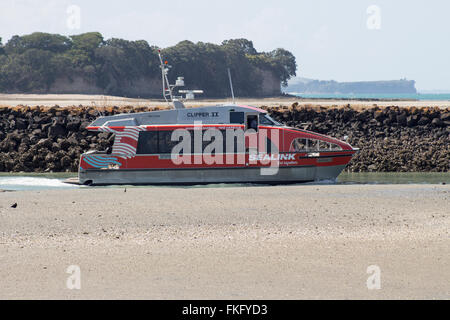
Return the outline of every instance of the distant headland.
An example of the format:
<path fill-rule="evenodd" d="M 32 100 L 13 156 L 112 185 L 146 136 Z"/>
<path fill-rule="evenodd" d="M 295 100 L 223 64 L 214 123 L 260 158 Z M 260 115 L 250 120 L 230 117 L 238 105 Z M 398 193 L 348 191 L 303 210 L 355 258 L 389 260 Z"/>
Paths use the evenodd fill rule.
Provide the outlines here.
<path fill-rule="evenodd" d="M 291 93 L 314 94 L 416 94 L 415 81 L 405 79 L 385 81 L 370 81 L 348 82 L 338 82 L 333 80 L 327 81 L 302 78 L 295 78 L 290 81 L 288 87 L 283 90 L 286 92 Z"/>

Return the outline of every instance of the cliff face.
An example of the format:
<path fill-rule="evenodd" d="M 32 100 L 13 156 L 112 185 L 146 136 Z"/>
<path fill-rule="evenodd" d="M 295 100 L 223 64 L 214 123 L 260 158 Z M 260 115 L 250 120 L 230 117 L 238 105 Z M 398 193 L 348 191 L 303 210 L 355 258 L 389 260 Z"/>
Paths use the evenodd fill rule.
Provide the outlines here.
<path fill-rule="evenodd" d="M 70 79 L 68 77 L 60 78 L 56 79 L 49 89 L 47 93 L 54 94 L 76 94 L 80 93 L 89 94 L 105 94 L 105 90 L 96 86 L 95 82 L 90 82 L 79 76 L 77 76 Z"/>
<path fill-rule="evenodd" d="M 57 78 L 47 91 L 32 92 L 34 93 L 51 94 L 97 94 L 101 95 L 108 94 L 107 89 L 100 88 L 94 81 L 90 81 L 80 76 L 75 76 L 71 78 L 67 77 Z M 142 77 L 131 81 L 124 81 L 118 84 L 114 83 L 114 85 L 120 86 L 124 96 L 131 97 L 147 97 L 162 98 L 162 83 L 160 78 Z M 258 76 L 261 81 L 260 89 L 256 96 L 278 96 L 281 92 L 281 85 L 280 81 L 271 71 L 259 69 L 257 71 Z M 189 80 L 186 78 L 186 84 L 189 88 Z M 208 98 L 208 93 L 206 90 L 204 96 Z"/>
<path fill-rule="evenodd" d="M 279 78 L 278 78 L 271 72 L 267 70 L 258 69 L 258 74 L 262 81 L 261 86 L 261 96 L 276 96 L 280 95 L 281 91 L 281 84 Z"/>
<path fill-rule="evenodd" d="M 290 92 L 312 94 L 413 94 L 417 93 L 414 80 L 403 80 L 381 81 L 349 82 L 324 81 L 307 79 L 298 79 L 297 81 L 293 81 L 285 91 Z"/>
<path fill-rule="evenodd" d="M 56 79 L 49 89 L 46 93 L 55 94 L 108 94 L 107 90 L 98 87 L 95 82 L 86 80 L 86 79 L 80 76 L 76 76 L 71 79 L 67 77 Z M 143 77 L 130 81 L 125 81 L 120 84 L 121 87 L 126 96 L 139 97 L 139 96 L 144 97 L 159 97 L 162 93 L 162 84 L 160 79 Z"/>

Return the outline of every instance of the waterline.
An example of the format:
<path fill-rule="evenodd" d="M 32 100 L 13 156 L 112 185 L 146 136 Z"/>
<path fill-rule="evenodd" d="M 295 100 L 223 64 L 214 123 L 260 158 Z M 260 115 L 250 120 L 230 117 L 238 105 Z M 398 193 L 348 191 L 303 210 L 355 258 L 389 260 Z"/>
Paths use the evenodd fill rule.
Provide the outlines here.
<path fill-rule="evenodd" d="M 419 173 L 415 172 L 407 173 L 351 173 L 343 172 L 336 181 L 322 181 L 307 184 L 328 185 L 341 184 L 345 185 L 350 184 L 443 184 L 441 183 L 450 184 L 450 172 L 442 173 Z M 0 176 L 0 190 L 14 191 L 37 190 L 60 189 L 68 189 L 81 188 L 78 186 L 64 183 L 64 180 L 71 177 L 76 177 L 76 174 L 66 173 L 44 174 L 9 174 L 2 173 Z M 208 185 L 204 185 L 184 187 L 182 188 L 207 188 L 238 187 L 249 186 L 249 184 L 212 184 Z M 152 186 L 141 186 L 137 188 L 152 188 Z M 114 188 L 119 186 L 110 186 L 106 188 Z M 172 188 L 175 186 L 167 186 L 167 188 Z M 124 186 L 119 187 L 124 189 Z"/>

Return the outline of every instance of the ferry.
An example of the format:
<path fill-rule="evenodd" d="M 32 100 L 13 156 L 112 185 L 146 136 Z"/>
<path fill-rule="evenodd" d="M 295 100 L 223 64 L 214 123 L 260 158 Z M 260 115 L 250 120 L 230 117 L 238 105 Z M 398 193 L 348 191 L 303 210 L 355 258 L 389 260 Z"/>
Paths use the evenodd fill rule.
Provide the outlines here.
<path fill-rule="evenodd" d="M 330 137 L 305 130 L 286 126 L 272 119 L 265 109 L 239 104 L 234 103 L 194 108 L 186 108 L 181 97 L 173 96 L 174 88 L 184 86 L 184 79 L 179 76 L 174 85 L 170 85 L 168 79 L 168 66 L 159 53 L 162 73 L 163 96 L 172 109 L 99 117 L 86 128 L 95 132 L 107 132 L 115 135 L 111 151 L 90 151 L 81 155 L 77 184 L 88 185 L 185 185 L 233 183 L 284 184 L 336 179 L 358 150 L 346 142 Z M 178 90 L 191 98 L 202 90 Z M 232 83 L 230 75 L 230 86 L 233 93 Z"/>

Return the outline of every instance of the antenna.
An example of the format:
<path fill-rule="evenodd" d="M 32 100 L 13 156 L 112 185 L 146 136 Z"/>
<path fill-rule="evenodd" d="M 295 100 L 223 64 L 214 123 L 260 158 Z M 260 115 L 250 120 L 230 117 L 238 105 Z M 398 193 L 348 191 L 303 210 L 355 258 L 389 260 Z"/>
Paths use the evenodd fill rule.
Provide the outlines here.
<path fill-rule="evenodd" d="M 160 62 L 160 66 L 162 74 L 163 92 L 164 99 L 165 99 L 169 106 L 170 106 L 170 102 L 173 102 L 176 109 L 181 108 L 182 104 L 182 103 L 178 101 L 176 101 L 180 103 L 175 103 L 175 101 L 173 94 L 173 90 L 175 87 L 179 87 L 184 86 L 184 78 L 182 77 L 178 77 L 176 81 L 175 85 L 170 85 L 168 78 L 168 73 L 170 67 L 172 67 L 168 65 L 168 61 L 163 61 L 162 55 L 160 50 L 158 50 L 158 54 Z M 175 97 L 176 98 L 178 99 L 178 97 Z"/>
<path fill-rule="evenodd" d="M 191 100 L 195 99 L 195 94 L 202 94 L 205 92 L 202 90 L 179 90 L 179 93 L 186 94 L 185 100 Z"/>
<path fill-rule="evenodd" d="M 184 98 L 181 96 L 173 96 L 173 89 L 177 87 L 181 87 L 185 86 L 184 77 L 178 77 L 174 85 L 170 85 L 168 78 L 168 72 L 171 67 L 168 63 L 168 61 L 163 59 L 161 54 L 161 50 L 158 50 L 158 54 L 160 62 L 160 66 L 162 74 L 163 92 L 164 99 L 165 99 L 169 106 L 172 101 L 174 109 L 184 109 L 185 107 L 181 100 Z M 195 94 L 202 94 L 204 90 L 179 90 L 179 93 L 186 93 L 186 100 L 193 99 L 195 98 Z M 231 83 L 231 76 L 230 81 Z M 234 94 L 233 97 L 234 100 Z"/>
<path fill-rule="evenodd" d="M 232 97 L 233 104 L 235 104 L 235 99 L 233 87 L 231 75 L 230 68 L 227 68 L 228 72 L 229 82 L 230 82 L 230 86 Z"/>

